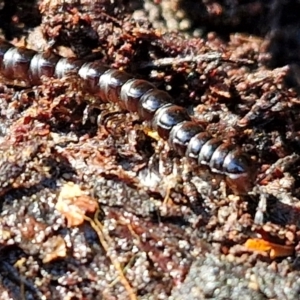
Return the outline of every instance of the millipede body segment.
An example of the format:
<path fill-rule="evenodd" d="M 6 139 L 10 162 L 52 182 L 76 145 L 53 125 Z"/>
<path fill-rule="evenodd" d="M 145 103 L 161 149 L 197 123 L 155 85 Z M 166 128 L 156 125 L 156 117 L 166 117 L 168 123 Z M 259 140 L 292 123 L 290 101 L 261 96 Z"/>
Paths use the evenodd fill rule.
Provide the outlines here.
<path fill-rule="evenodd" d="M 39 53 L 29 49 L 15 47 L 6 41 L 0 40 L 0 64 L 1 74 L 8 79 L 22 81 L 29 85 L 40 85 L 42 76 L 60 78 L 73 74 L 77 75 L 82 79 L 84 88 L 88 92 L 97 96 L 104 102 L 112 102 L 118 104 L 121 108 L 138 114 L 141 119 L 149 122 L 152 128 L 157 131 L 160 137 L 167 141 L 170 145 L 179 155 L 188 157 L 199 165 L 208 166 L 212 172 L 224 175 L 238 188 L 243 188 L 248 185 L 252 178 L 251 161 L 237 146 L 213 137 L 200 125 L 192 120 L 185 109 L 172 103 L 173 99 L 167 92 L 158 89 L 148 81 L 134 78 L 126 72 L 109 68 L 99 61 L 88 62 L 72 58 L 64 58 L 52 53 L 46 52 Z"/>

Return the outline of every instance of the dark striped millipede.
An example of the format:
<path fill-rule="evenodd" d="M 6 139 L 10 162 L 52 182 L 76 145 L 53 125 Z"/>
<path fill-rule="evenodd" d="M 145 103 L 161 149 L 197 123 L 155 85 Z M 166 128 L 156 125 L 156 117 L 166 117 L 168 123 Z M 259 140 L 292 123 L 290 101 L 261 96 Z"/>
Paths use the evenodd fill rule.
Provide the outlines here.
<path fill-rule="evenodd" d="M 126 72 L 110 68 L 99 61 L 87 62 L 83 60 L 72 58 L 64 58 L 49 52 L 37 52 L 30 49 L 14 46 L 4 40 L 0 40 L 0 71 L 2 76 L 10 80 L 20 80 L 30 86 L 41 84 L 41 77 L 63 78 L 71 73 L 79 76 L 86 91 L 98 97 L 104 102 L 112 102 L 118 104 L 121 108 L 131 112 L 137 113 L 141 120 L 148 121 L 161 138 L 168 141 L 171 147 L 181 156 L 185 156 L 200 165 L 208 166 L 211 172 L 224 175 L 237 190 L 246 190 L 252 180 L 252 163 L 250 158 L 237 146 L 229 142 L 224 142 L 220 139 L 212 137 L 202 126 L 191 120 L 185 108 L 175 105 L 171 96 L 166 92 L 158 89 L 151 83 L 145 80 L 136 79 Z"/>

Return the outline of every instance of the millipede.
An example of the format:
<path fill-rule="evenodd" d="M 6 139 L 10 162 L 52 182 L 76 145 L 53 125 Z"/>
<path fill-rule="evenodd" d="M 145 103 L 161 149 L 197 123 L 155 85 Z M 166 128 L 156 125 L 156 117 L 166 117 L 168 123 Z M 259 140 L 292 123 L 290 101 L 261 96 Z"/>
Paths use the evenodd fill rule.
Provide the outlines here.
<path fill-rule="evenodd" d="M 235 144 L 213 137 L 199 124 L 192 120 L 185 108 L 174 104 L 172 97 L 166 92 L 157 88 L 151 83 L 145 80 L 133 78 L 133 76 L 123 71 L 110 68 L 98 60 L 94 61 L 72 58 L 65 58 L 50 52 L 37 52 L 33 50 L 21 47 L 16 47 L 4 40 L 0 40 L 0 74 L 9 80 L 19 80 L 30 86 L 41 84 L 41 77 L 63 78 L 71 73 L 77 75 L 83 83 L 83 88 L 88 92 L 99 97 L 101 101 L 116 103 L 123 109 L 133 113 L 137 113 L 140 119 L 149 123 L 152 129 L 156 131 L 161 138 L 167 141 L 171 147 L 181 156 L 186 156 L 200 166 L 208 166 L 211 172 L 224 175 L 237 190 L 244 190 L 252 180 L 253 175 L 251 159 Z"/>

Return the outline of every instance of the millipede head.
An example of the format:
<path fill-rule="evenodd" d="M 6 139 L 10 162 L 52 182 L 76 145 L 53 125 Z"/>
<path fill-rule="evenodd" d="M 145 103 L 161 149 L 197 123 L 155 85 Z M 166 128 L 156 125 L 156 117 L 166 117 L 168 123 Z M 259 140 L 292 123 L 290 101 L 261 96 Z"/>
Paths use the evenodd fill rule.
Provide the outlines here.
<path fill-rule="evenodd" d="M 230 151 L 224 160 L 223 166 L 226 176 L 226 180 L 230 187 L 235 193 L 240 194 L 246 194 L 250 191 L 253 186 L 254 179 L 256 174 L 254 164 L 249 157 L 242 153 L 241 149 L 237 149 Z"/>
<path fill-rule="evenodd" d="M 233 150 L 228 153 L 224 160 L 223 164 L 223 168 L 225 173 L 230 175 L 235 174 L 241 174 L 248 173 L 248 172 L 250 168 L 250 161 L 248 157 L 242 153 L 242 152 L 239 148 Z"/>

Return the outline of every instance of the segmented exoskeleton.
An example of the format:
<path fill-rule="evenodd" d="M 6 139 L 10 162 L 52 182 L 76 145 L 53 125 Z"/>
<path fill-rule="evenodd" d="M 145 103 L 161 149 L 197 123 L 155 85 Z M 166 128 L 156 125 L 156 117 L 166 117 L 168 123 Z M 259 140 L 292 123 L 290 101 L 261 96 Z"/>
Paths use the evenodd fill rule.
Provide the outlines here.
<path fill-rule="evenodd" d="M 185 109 L 172 103 L 173 101 L 170 95 L 164 91 L 158 89 L 148 81 L 134 78 L 126 72 L 109 68 L 99 61 L 88 62 L 71 58 L 64 58 L 52 53 L 46 52 L 39 53 L 29 49 L 15 47 L 5 41 L 0 40 L 0 64 L 2 76 L 12 80 L 20 80 L 29 85 L 37 85 L 41 83 L 42 76 L 60 78 L 67 76 L 71 73 L 76 74 L 82 79 L 85 90 L 92 94 L 97 95 L 102 101 L 115 103 L 127 111 L 137 113 L 141 119 L 149 122 L 152 128 L 158 132 L 159 136 L 168 142 L 179 155 L 188 157 L 200 165 L 208 166 L 212 172 L 224 175 L 236 185 L 249 185 L 252 176 L 250 159 L 237 146 L 213 137 L 205 131 L 203 127 L 192 120 Z"/>

